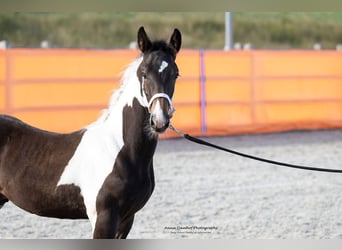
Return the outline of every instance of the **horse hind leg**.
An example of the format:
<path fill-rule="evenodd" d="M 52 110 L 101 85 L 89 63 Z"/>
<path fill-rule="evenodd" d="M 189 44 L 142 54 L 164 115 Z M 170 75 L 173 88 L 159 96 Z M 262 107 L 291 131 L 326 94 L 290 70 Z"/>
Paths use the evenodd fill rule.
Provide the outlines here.
<path fill-rule="evenodd" d="M 2 208 L 5 203 L 9 201 L 7 198 L 8 197 L 6 197 L 0 193 L 0 210 Z"/>

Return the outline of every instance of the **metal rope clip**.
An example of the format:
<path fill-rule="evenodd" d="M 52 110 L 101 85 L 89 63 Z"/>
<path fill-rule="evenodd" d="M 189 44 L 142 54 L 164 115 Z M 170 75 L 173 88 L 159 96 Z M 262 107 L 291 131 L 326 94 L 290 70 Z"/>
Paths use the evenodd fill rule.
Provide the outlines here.
<path fill-rule="evenodd" d="M 179 135 L 183 137 L 185 136 L 184 132 L 175 128 L 170 122 L 169 127 L 169 128 Z"/>

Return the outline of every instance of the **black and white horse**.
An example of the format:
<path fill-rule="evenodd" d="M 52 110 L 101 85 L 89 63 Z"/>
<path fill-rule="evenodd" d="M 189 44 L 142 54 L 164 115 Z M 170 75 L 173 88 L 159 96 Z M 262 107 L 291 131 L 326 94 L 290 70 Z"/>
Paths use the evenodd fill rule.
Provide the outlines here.
<path fill-rule="evenodd" d="M 9 200 L 26 211 L 42 216 L 75 219 L 90 218 L 94 238 L 126 238 L 132 226 L 135 213 L 142 208 L 152 194 L 155 185 L 153 167 L 153 158 L 159 134 L 167 129 L 173 112 L 172 99 L 176 80 L 178 76 L 178 70 L 175 59 L 181 45 L 181 33 L 175 29 L 168 43 L 162 40 L 152 42 L 147 35 L 142 26 L 137 35 L 139 48 L 142 53 L 125 71 L 121 88 L 113 94 L 109 106 L 98 120 L 81 130 L 68 134 L 61 134 L 44 131 L 30 126 L 15 118 L 4 115 L 0 116 L 0 208 Z"/>

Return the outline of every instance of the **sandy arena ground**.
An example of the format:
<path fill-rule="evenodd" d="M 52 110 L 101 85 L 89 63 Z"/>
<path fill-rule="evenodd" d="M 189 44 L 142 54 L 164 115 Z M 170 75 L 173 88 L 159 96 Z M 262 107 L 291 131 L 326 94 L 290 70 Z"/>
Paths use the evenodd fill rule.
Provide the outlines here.
<path fill-rule="evenodd" d="M 210 238 L 233 239 L 295 239 L 299 238 L 314 239 L 342 239 L 342 174 L 335 174 L 305 171 L 278 167 L 245 159 L 188 142 L 182 139 L 160 140 L 155 158 L 156 189 L 145 207 L 137 213 L 129 238 L 160 238 Z M 286 162 L 326 168 L 342 168 L 342 130 L 331 130 L 329 131 L 305 131 L 258 135 L 233 136 L 207 139 L 212 142 L 251 154 Z M 91 224 L 85 220 L 64 220 L 39 217 L 23 211 L 8 202 L 0 211 L 0 238 L 91 238 Z"/>

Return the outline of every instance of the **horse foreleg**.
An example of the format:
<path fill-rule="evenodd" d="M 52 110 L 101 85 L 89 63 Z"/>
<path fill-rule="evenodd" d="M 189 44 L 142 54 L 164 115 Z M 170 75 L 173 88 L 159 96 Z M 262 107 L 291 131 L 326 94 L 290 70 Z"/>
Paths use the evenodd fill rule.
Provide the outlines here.
<path fill-rule="evenodd" d="M 115 208 L 108 208 L 107 209 L 103 209 L 99 211 L 98 212 L 96 220 L 95 228 L 93 234 L 93 238 L 96 239 L 110 239 L 115 238 L 119 222 L 119 216 Z"/>
<path fill-rule="evenodd" d="M 134 219 L 134 215 L 132 215 L 132 216 L 125 220 L 121 222 L 118 228 L 117 232 L 115 236 L 116 239 L 126 239 L 128 234 L 130 231 L 132 227 Z"/>

